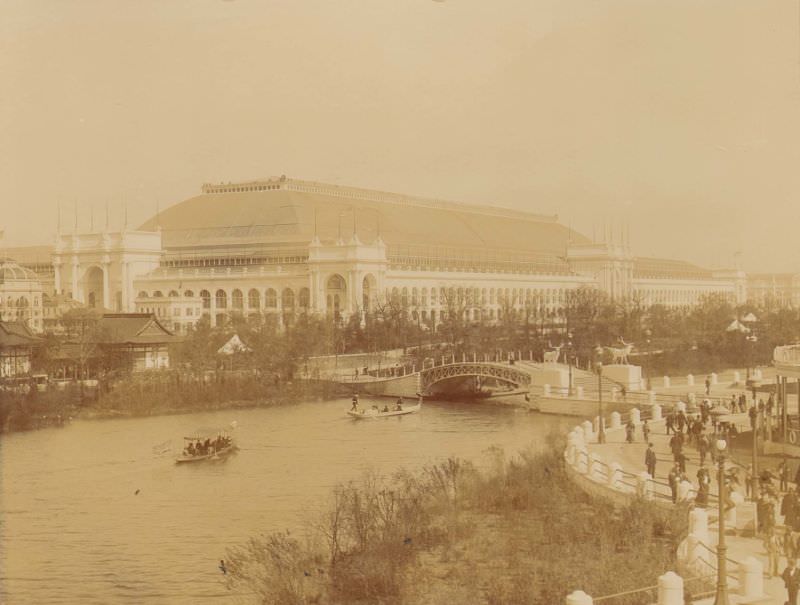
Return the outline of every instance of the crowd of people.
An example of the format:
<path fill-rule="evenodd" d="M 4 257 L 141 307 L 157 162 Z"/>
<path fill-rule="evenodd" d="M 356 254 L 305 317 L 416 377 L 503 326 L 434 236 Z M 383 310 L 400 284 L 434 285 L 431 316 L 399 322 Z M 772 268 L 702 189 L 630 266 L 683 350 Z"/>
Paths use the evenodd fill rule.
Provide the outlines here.
<path fill-rule="evenodd" d="M 232 443 L 232 438 L 225 435 L 220 434 L 215 439 L 207 438 L 205 440 L 199 439 L 195 441 L 190 441 L 188 446 L 184 450 L 184 455 L 189 456 L 203 456 L 216 453 L 229 447 Z"/>

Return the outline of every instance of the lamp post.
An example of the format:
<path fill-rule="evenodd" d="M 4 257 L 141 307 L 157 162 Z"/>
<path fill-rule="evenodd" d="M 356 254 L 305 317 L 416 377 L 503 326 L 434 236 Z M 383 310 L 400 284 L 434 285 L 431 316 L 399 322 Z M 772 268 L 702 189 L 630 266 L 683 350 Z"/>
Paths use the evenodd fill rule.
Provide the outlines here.
<path fill-rule="evenodd" d="M 594 368 L 597 374 L 598 380 L 598 443 L 602 444 L 606 442 L 606 438 L 604 428 L 602 395 L 602 371 L 603 365 L 601 359 L 603 351 L 602 347 L 598 346 L 595 350 L 596 358 Z"/>
<path fill-rule="evenodd" d="M 724 439 L 718 439 L 715 445 L 718 455 L 719 519 L 718 524 L 719 532 L 717 550 L 717 584 L 714 605 L 729 605 L 727 580 L 726 561 L 726 555 L 727 547 L 725 543 L 725 515 L 726 489 L 724 471 L 725 473 L 725 451 L 727 444 Z"/>

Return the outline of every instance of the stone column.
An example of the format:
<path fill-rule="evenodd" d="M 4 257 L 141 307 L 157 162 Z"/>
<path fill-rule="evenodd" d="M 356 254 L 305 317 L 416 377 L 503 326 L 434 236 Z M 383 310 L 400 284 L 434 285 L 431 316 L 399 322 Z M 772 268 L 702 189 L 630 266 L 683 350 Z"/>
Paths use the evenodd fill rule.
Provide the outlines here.
<path fill-rule="evenodd" d="M 763 566 L 761 562 L 753 556 L 749 556 L 739 563 L 738 572 L 740 595 L 748 602 L 752 599 L 760 598 L 764 596 L 763 589 Z"/>
<path fill-rule="evenodd" d="M 126 312 L 132 310 L 129 306 L 129 296 L 128 273 L 128 262 L 123 259 L 120 264 L 121 264 L 121 299 L 122 311 Z"/>
<path fill-rule="evenodd" d="M 659 404 L 655 403 L 651 409 L 652 417 L 652 421 L 660 421 L 662 418 L 662 408 Z"/>
<path fill-rule="evenodd" d="M 78 281 L 79 261 L 77 256 L 73 256 L 72 261 L 72 273 L 71 277 L 72 287 L 72 298 L 80 302 L 84 302 L 83 298 L 78 290 Z"/>
<path fill-rule="evenodd" d="M 613 411 L 610 416 L 610 429 L 618 429 L 621 425 L 621 416 L 619 412 Z"/>
<path fill-rule="evenodd" d="M 616 462 L 612 462 L 609 466 L 608 483 L 611 488 L 615 489 L 617 488 L 622 476 L 621 473 L 621 465 Z"/>
<path fill-rule="evenodd" d="M 110 263 L 110 259 L 104 258 L 102 263 L 103 269 L 103 307 L 106 309 L 110 309 L 109 291 L 109 281 Z"/>
<path fill-rule="evenodd" d="M 675 573 L 670 571 L 658 578 L 658 596 L 657 605 L 684 605 L 683 579 Z"/>
<path fill-rule="evenodd" d="M 695 535 L 700 540 L 705 543 L 708 541 L 708 513 L 705 509 L 699 508 L 694 508 L 689 513 L 689 533 Z"/>
<path fill-rule="evenodd" d="M 55 294 L 61 294 L 62 289 L 61 280 L 61 270 L 62 262 L 60 257 L 53 260 L 54 272 L 54 284 Z"/>
<path fill-rule="evenodd" d="M 584 434 L 584 438 L 586 442 L 590 441 L 593 435 L 593 430 L 592 423 L 588 420 L 583 422 L 581 426 L 582 426 Z"/>
<path fill-rule="evenodd" d="M 648 500 L 652 499 L 652 480 L 650 476 L 646 471 L 641 471 L 637 476 L 637 486 L 636 488 L 638 496 Z"/>
<path fill-rule="evenodd" d="M 635 425 L 639 425 L 641 422 L 641 414 L 639 409 L 637 408 L 633 408 L 630 412 L 631 419 Z"/>

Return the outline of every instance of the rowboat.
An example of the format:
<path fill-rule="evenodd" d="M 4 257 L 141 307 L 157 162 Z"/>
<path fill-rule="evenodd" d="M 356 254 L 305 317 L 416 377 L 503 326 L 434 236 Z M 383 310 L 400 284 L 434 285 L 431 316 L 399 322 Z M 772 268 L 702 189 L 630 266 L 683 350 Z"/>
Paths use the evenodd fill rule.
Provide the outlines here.
<path fill-rule="evenodd" d="M 225 458 L 234 452 L 238 449 L 232 438 L 227 433 L 225 430 L 199 430 L 190 436 L 184 437 L 185 446 L 181 454 L 175 460 L 176 464 L 181 464 L 213 460 L 220 460 Z M 204 444 L 209 443 L 208 447 L 204 447 L 200 450 L 200 444 Z M 198 443 L 198 450 L 195 452 L 195 443 Z"/>
<path fill-rule="evenodd" d="M 347 413 L 350 417 L 357 419 L 368 419 L 407 415 L 415 413 L 420 411 L 422 406 L 422 398 L 420 397 L 418 402 L 416 405 L 404 406 L 400 409 L 391 409 L 388 411 L 380 411 L 377 406 L 370 409 L 348 410 Z"/>

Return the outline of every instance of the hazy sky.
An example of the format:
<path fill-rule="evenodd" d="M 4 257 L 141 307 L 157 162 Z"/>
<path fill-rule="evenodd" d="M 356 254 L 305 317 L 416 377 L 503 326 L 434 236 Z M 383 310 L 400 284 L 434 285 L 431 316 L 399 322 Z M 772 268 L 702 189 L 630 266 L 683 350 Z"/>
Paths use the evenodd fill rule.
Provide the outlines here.
<path fill-rule="evenodd" d="M 71 1 L 1 0 L 0 5 L 0 227 L 6 226 L 6 245 L 49 242 L 56 228 L 56 204 L 62 203 L 65 224 L 73 224 L 73 203 L 78 202 L 81 224 L 87 226 L 92 205 L 98 226 L 109 202 L 113 224 L 120 225 L 123 200 L 127 200 L 131 225 L 140 223 L 155 211 L 198 193 L 202 183 L 280 175 L 554 213 L 587 235 L 606 218 L 628 222 L 635 253 L 681 258 L 711 265 L 730 264 L 734 252 L 741 249 L 746 269 L 800 271 L 800 0 L 307 0 Z"/>

